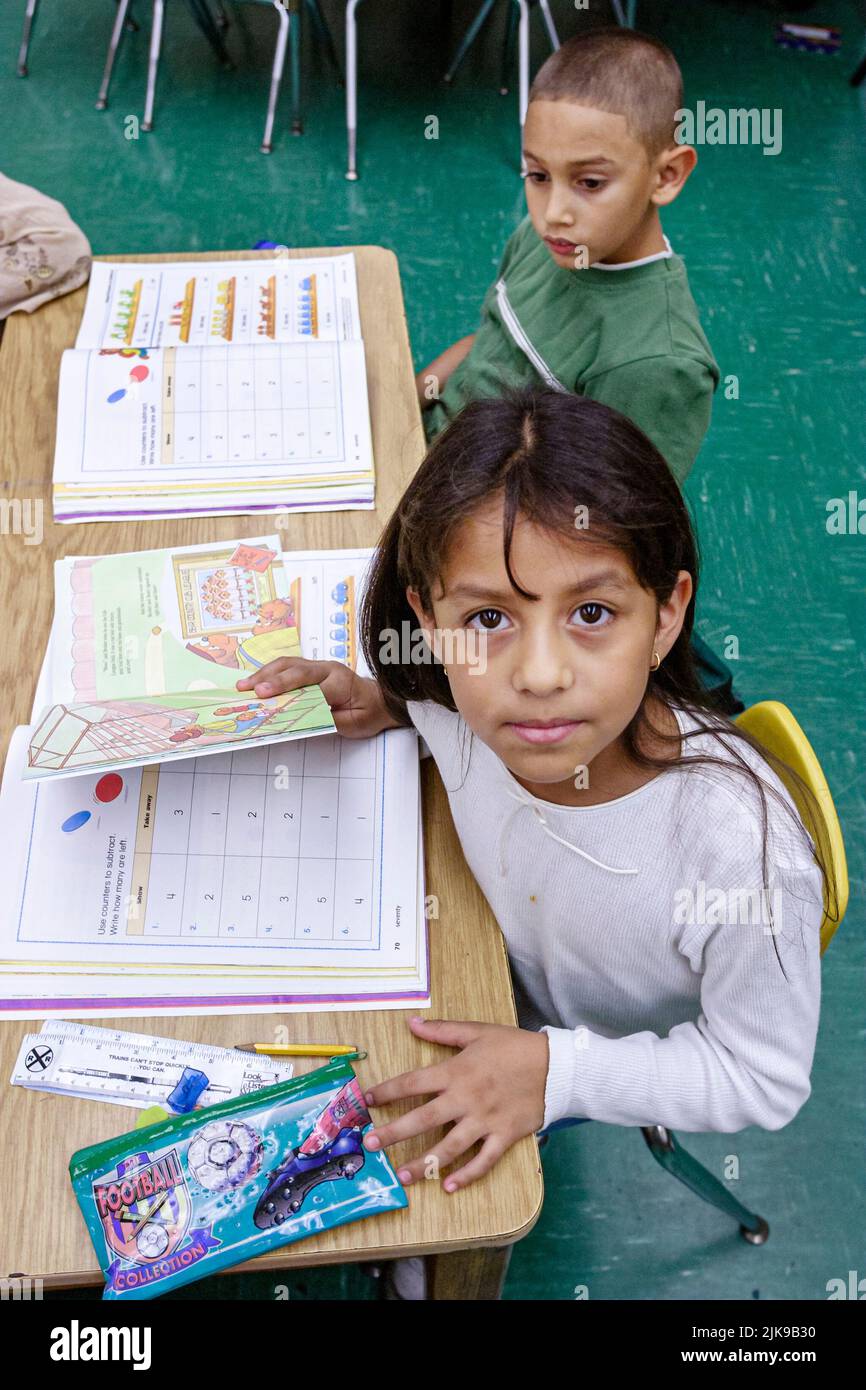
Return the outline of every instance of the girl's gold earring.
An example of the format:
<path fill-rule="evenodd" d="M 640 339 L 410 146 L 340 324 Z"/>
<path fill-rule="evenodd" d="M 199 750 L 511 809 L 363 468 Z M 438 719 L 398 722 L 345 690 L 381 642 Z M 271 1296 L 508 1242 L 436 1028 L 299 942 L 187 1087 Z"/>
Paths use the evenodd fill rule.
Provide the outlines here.
<path fill-rule="evenodd" d="M 658 652 L 654 650 L 653 655 L 653 662 L 650 667 L 650 671 L 653 672 L 658 670 L 661 664 L 661 659 Z"/>

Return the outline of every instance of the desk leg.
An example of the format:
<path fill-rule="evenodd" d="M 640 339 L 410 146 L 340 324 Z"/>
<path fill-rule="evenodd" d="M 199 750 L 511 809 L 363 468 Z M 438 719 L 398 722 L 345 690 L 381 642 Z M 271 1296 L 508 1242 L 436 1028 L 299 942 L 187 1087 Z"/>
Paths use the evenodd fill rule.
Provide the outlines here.
<path fill-rule="evenodd" d="M 512 1246 L 495 1248 L 480 1248 L 427 1257 L 427 1299 L 441 1301 L 485 1300 L 492 1301 L 500 1299 L 510 1259 Z"/>

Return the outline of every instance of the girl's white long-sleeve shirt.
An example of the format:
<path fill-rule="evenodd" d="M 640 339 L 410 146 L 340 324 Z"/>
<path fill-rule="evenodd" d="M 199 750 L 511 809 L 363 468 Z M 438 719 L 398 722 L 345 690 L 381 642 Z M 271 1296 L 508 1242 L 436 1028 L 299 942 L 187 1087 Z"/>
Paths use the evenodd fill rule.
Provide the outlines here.
<path fill-rule="evenodd" d="M 627 1126 L 659 1124 L 679 1130 L 733 1132 L 751 1124 L 775 1130 L 790 1122 L 808 1097 L 820 1002 L 819 932 L 822 914 L 822 878 L 803 830 L 768 791 L 766 877 L 762 869 L 764 840 L 760 799 L 720 738 L 704 734 L 683 742 L 683 754 L 723 757 L 727 766 L 669 768 L 632 793 L 597 806 L 563 807 L 531 796 L 459 716 L 431 702 L 412 702 L 407 711 L 439 767 L 466 860 L 502 929 L 510 956 L 520 1025 L 545 1031 L 550 1045 L 543 1125 L 571 1115 Z M 763 760 L 737 739 L 736 746 L 762 778 L 791 805 L 784 788 Z M 681 732 L 694 726 L 688 713 L 677 712 Z"/>

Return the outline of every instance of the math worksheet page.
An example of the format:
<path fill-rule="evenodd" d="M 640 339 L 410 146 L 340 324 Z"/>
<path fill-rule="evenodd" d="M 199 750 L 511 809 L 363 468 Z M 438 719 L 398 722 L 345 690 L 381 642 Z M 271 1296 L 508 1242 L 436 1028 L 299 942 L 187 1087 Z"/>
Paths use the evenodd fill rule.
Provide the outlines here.
<path fill-rule="evenodd" d="M 364 741 L 327 737 L 110 774 L 36 785 L 20 782 L 27 730 L 18 730 L 10 747 L 0 800 L 0 831 L 18 882 L 6 893 L 0 923 L 0 959 L 33 962 L 141 962 L 284 968 L 387 966 L 403 970 L 416 966 L 419 790 L 416 734 L 402 729 Z"/>
<path fill-rule="evenodd" d="M 226 490 L 239 488 L 239 471 L 260 478 L 307 477 L 311 472 L 337 476 L 369 469 L 372 456 L 363 343 L 347 342 L 248 344 L 238 348 L 212 346 L 142 350 L 147 358 L 131 365 L 129 358 L 115 352 L 67 351 L 62 357 L 54 482 L 87 486 L 92 493 L 103 487 L 115 494 L 123 481 L 161 486 L 198 480 L 196 487 L 224 483 Z"/>

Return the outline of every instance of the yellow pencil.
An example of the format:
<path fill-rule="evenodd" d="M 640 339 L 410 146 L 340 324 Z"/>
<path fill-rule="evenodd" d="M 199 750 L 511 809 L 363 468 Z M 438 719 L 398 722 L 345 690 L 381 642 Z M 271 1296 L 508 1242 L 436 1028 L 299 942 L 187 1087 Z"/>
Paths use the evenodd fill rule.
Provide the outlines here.
<path fill-rule="evenodd" d="M 252 1042 L 234 1045 L 236 1050 L 272 1056 L 302 1056 L 325 1057 L 343 1056 L 358 1052 L 359 1057 L 366 1056 L 366 1053 L 360 1053 L 356 1047 L 352 1045 L 305 1043 L 282 1045 Z"/>

